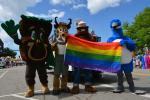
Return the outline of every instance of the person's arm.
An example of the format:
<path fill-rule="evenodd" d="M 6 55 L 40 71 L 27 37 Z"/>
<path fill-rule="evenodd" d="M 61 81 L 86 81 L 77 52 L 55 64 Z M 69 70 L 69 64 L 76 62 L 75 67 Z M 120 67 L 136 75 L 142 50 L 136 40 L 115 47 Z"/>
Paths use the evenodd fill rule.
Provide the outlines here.
<path fill-rule="evenodd" d="M 125 45 L 126 46 L 128 50 L 133 51 L 135 50 L 135 42 L 129 38 L 125 38 L 127 39 L 120 41 L 120 44 L 121 46 Z"/>

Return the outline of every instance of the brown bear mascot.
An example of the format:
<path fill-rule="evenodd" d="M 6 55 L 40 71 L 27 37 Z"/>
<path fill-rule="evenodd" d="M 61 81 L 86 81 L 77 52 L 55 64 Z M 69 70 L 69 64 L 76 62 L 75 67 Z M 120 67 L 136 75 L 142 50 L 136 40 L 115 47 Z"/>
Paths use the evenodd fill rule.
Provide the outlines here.
<path fill-rule="evenodd" d="M 54 63 L 54 60 L 51 48 L 51 46 L 48 41 L 48 38 L 51 32 L 52 28 L 51 20 L 47 20 L 41 19 L 34 17 L 29 16 L 21 15 L 21 19 L 19 23 L 20 24 L 15 25 L 15 23 L 13 20 L 7 21 L 6 22 L 1 24 L 2 28 L 6 31 L 9 36 L 13 39 L 15 43 L 19 45 L 20 51 L 21 56 L 24 61 L 26 61 L 26 68 L 25 77 L 28 88 L 27 92 L 26 92 L 25 96 L 28 97 L 34 96 L 34 88 L 36 71 L 38 72 L 39 78 L 42 85 L 42 91 L 44 94 L 49 92 L 47 75 L 46 68 L 47 64 L 52 63 Z M 21 35 L 21 39 L 19 39 L 17 31 L 19 29 Z"/>

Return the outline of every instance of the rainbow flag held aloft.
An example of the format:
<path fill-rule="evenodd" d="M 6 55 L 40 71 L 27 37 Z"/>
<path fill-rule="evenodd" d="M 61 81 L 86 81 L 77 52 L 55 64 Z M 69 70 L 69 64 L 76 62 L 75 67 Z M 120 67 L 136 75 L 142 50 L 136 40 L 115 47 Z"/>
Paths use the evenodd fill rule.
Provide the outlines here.
<path fill-rule="evenodd" d="M 71 35 L 68 36 L 66 52 L 65 57 L 65 62 L 63 62 L 67 65 L 70 65 L 74 67 L 80 67 L 80 68 L 93 70 L 106 72 L 110 72 L 115 73 L 119 71 L 121 67 L 121 61 L 122 47 L 117 42 L 113 43 L 99 42 L 93 42 L 84 40 Z"/>

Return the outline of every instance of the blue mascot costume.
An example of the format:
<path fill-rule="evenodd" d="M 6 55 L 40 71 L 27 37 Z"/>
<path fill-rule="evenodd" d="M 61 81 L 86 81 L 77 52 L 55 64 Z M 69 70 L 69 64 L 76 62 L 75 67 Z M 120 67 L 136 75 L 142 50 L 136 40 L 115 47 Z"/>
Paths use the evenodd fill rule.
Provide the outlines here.
<path fill-rule="evenodd" d="M 118 81 L 118 85 L 117 89 L 113 90 L 114 93 L 120 93 L 124 91 L 123 81 L 123 77 L 124 75 L 125 74 L 127 81 L 129 85 L 129 89 L 131 92 L 135 92 L 134 82 L 133 81 L 132 74 L 133 68 L 132 53 L 135 49 L 135 45 L 134 41 L 133 41 L 128 37 L 123 35 L 123 33 L 121 25 L 121 21 L 119 19 L 115 19 L 111 21 L 110 26 L 112 30 L 113 34 L 112 37 L 111 37 L 106 41 L 109 42 L 119 42 L 120 44 L 123 48 L 122 56 L 121 61 L 121 69 L 117 74 Z M 124 71 L 124 74 L 123 73 Z"/>

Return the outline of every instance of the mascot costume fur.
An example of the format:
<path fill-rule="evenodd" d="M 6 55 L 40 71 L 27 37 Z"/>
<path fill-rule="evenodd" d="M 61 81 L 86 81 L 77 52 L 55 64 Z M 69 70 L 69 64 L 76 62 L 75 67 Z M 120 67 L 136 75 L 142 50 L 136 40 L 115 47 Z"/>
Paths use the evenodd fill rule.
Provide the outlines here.
<path fill-rule="evenodd" d="M 129 38 L 123 35 L 123 33 L 121 25 L 121 21 L 119 19 L 115 19 L 111 21 L 110 26 L 112 30 L 113 34 L 113 36 L 109 38 L 107 42 L 120 42 L 120 44 L 123 48 L 121 63 L 121 69 L 117 74 L 118 81 L 118 85 L 117 89 L 116 89 L 112 92 L 116 93 L 120 93 L 124 91 L 123 80 L 123 76 L 125 74 L 127 81 L 129 85 L 129 89 L 131 92 L 135 92 L 134 81 L 133 83 L 132 73 L 131 73 L 133 70 L 132 52 L 135 50 L 135 43 Z M 124 71 L 124 74 L 123 73 Z"/>
<path fill-rule="evenodd" d="M 53 54 L 52 53 L 51 46 L 49 43 L 48 38 L 51 32 L 52 28 L 51 20 L 47 20 L 41 19 L 34 17 L 27 16 L 23 15 L 21 15 L 21 19 L 19 23 L 20 24 L 15 25 L 15 23 L 13 20 L 7 21 L 6 22 L 1 24 L 2 27 L 7 33 L 14 41 L 15 43 L 19 45 L 20 51 L 21 56 L 24 61 L 26 61 L 27 67 L 26 65 L 26 70 L 25 77 L 28 88 L 26 93 L 25 96 L 28 97 L 34 96 L 34 88 L 36 71 L 38 72 L 39 78 L 42 85 L 42 91 L 45 95 L 45 93 L 49 93 L 48 82 L 46 68 L 47 64 L 53 63 L 54 64 Z M 21 35 L 21 39 L 19 39 L 17 31 L 19 29 Z M 50 59 L 50 63 L 49 61 Z"/>
<path fill-rule="evenodd" d="M 71 18 L 70 20 L 69 18 L 69 22 L 68 24 L 63 22 L 59 22 L 58 24 L 57 19 L 57 17 L 55 17 L 55 22 L 54 26 L 55 30 L 55 38 L 52 44 L 52 48 L 55 52 L 55 58 L 56 64 L 54 68 L 54 72 L 53 87 L 53 94 L 56 95 L 60 94 L 60 92 L 68 92 L 66 93 L 70 92 L 70 90 L 68 86 L 67 88 L 68 76 L 68 66 L 65 66 L 64 63 L 64 56 L 66 48 L 67 36 L 69 28 L 70 29 L 72 22 Z M 60 83 L 60 75 L 62 75 L 61 80 L 61 86 Z"/>
<path fill-rule="evenodd" d="M 92 85 L 92 71 L 85 69 L 75 68 L 74 71 L 74 76 L 73 87 L 71 91 L 72 94 L 78 94 L 79 92 L 80 75 L 80 73 L 83 73 L 84 74 L 85 86 L 85 91 L 93 93 L 97 91 L 96 90 Z M 88 27 L 84 21 L 80 20 L 76 23 L 77 25 L 77 33 L 75 34 L 75 38 L 76 37 L 90 41 L 94 41 L 94 39 L 90 33 L 89 34 Z"/>

